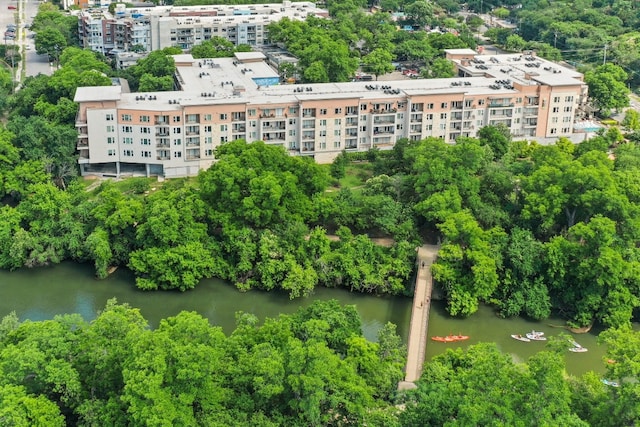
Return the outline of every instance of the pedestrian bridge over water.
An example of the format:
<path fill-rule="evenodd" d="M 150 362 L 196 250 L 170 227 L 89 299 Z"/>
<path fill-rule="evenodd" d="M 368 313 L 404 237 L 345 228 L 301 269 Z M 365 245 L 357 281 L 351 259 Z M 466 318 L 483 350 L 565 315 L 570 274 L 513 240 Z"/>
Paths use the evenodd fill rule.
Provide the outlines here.
<path fill-rule="evenodd" d="M 405 370 L 405 380 L 399 383 L 398 390 L 403 390 L 415 388 L 415 382 L 420 378 L 424 361 L 427 341 L 429 314 L 433 284 L 431 272 L 431 265 L 435 261 L 439 247 L 435 245 L 425 245 L 418 248 L 417 261 L 418 271 L 416 278 L 414 295 L 407 348 L 407 364 Z"/>

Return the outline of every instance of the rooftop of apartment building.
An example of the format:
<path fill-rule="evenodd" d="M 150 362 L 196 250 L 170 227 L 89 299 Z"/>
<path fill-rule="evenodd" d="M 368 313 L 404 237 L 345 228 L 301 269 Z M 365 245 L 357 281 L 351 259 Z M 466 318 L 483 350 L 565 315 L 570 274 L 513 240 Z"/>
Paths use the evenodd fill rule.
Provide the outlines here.
<path fill-rule="evenodd" d="M 293 103 L 303 100 L 319 100 L 349 98 L 384 100 L 397 98 L 400 93 L 410 96 L 446 94 L 484 95 L 509 97 L 520 93 L 515 86 L 549 85 L 553 87 L 582 85 L 582 74 L 549 61 L 528 55 L 513 54 L 499 55 L 470 55 L 475 51 L 455 49 L 447 52 L 448 56 L 455 57 L 469 55 L 469 58 L 453 59 L 459 67 L 469 71 L 471 76 L 439 79 L 418 79 L 377 82 L 361 82 L 294 84 L 280 85 L 278 73 L 264 61 L 265 56 L 259 52 L 237 53 L 235 58 L 195 59 L 189 54 L 176 55 L 176 77 L 181 87 L 179 91 L 145 93 L 125 93 L 116 88 L 96 90 L 90 87 L 79 87 L 76 93 L 75 101 L 119 100 L 119 107 L 167 110 L 172 104 L 176 110 L 185 105 L 201 105 L 245 102 L 251 104 L 274 104 Z"/>
<path fill-rule="evenodd" d="M 527 86 L 539 84 L 551 86 L 563 86 L 580 84 L 583 80 L 583 74 L 574 70 L 537 56 L 534 52 L 510 54 L 479 54 L 471 49 L 446 49 L 447 58 L 456 63 L 457 68 L 465 72 L 469 76 L 485 76 L 492 77 L 498 80 L 507 80 Z"/>

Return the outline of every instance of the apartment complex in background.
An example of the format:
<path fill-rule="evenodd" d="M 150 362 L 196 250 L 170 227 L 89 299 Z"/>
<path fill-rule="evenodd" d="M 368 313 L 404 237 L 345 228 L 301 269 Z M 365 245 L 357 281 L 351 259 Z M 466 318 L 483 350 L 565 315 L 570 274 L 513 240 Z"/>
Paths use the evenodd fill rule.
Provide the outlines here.
<path fill-rule="evenodd" d="M 213 164 L 215 148 L 228 141 L 242 139 L 282 146 L 292 155 L 313 157 L 319 163 L 331 162 L 342 151 L 366 151 L 372 148 L 391 149 L 399 139 L 421 140 L 427 137 L 437 137 L 454 144 L 458 137 L 475 137 L 482 126 L 504 124 L 516 139 L 535 139 L 572 136 L 574 123 L 586 101 L 587 91 L 582 74 L 537 57 L 528 55 L 479 55 L 469 49 L 447 50 L 447 57 L 455 63 L 460 77 L 441 79 L 409 79 L 394 81 L 280 85 L 277 72 L 264 61 L 264 54 L 257 52 L 237 53 L 235 58 L 194 59 L 188 54 L 176 56 L 176 90 L 171 92 L 127 93 L 119 86 L 78 88 L 75 97 L 80 107 L 77 119 L 79 160 L 82 174 L 141 174 L 171 177 L 193 175 Z"/>
<path fill-rule="evenodd" d="M 114 15 L 106 9 L 95 8 L 78 11 L 79 38 L 82 47 L 105 54 L 115 51 L 129 51 L 134 48 L 148 52 L 174 46 L 178 47 L 186 51 L 199 44 L 214 37 L 222 37 L 236 45 L 245 44 L 252 46 L 261 46 L 268 43 L 267 25 L 286 17 L 293 20 L 304 20 L 309 16 L 329 17 L 327 11 L 316 7 L 314 2 L 293 2 L 284 0 L 282 3 L 272 4 L 240 5 L 172 6 L 162 6 L 139 8 L 125 8 L 124 4 L 117 4 Z"/>

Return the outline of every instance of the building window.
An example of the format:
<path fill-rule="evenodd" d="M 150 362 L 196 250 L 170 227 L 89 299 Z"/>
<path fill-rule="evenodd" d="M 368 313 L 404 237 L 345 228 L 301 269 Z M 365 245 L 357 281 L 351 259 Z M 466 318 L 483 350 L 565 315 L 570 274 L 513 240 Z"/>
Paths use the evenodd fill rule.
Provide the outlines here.
<path fill-rule="evenodd" d="M 113 114 L 106 114 L 105 119 L 106 117 L 106 121 L 113 121 L 114 119 L 114 118 Z M 115 153 L 114 154 L 115 156 Z"/>
<path fill-rule="evenodd" d="M 204 117 L 204 121 L 211 121 L 212 117 L 212 115 L 210 114 L 205 114 Z"/>
<path fill-rule="evenodd" d="M 566 96 L 565 98 L 565 102 L 569 102 L 572 103 L 574 99 L 574 97 L 572 96 Z"/>
<path fill-rule="evenodd" d="M 190 114 L 188 115 L 187 116 L 187 122 L 192 123 L 197 123 L 199 120 L 198 114 Z"/>
<path fill-rule="evenodd" d="M 145 158 L 150 158 L 151 156 L 151 152 L 149 151 L 142 151 L 141 154 L 142 157 Z"/>
<path fill-rule="evenodd" d="M 122 114 L 121 117 L 121 121 L 128 122 L 130 122 L 132 120 L 132 116 L 129 114 Z"/>
<path fill-rule="evenodd" d="M 127 157 L 132 157 L 133 155 L 133 150 L 124 150 L 123 153 L 124 156 Z"/>
<path fill-rule="evenodd" d="M 148 127 L 142 127 L 141 129 L 141 133 L 146 134 L 150 134 L 151 132 L 150 128 Z"/>
<path fill-rule="evenodd" d="M 223 143 L 228 141 L 228 137 L 227 136 L 223 136 L 220 138 L 220 142 Z"/>
<path fill-rule="evenodd" d="M 334 109 L 335 114 L 341 114 L 342 112 L 342 108 L 335 108 L 335 111 Z"/>
<path fill-rule="evenodd" d="M 248 109 L 247 112 L 250 117 L 255 117 L 256 113 L 256 109 Z"/>
<path fill-rule="evenodd" d="M 552 117 L 551 122 L 554 123 L 558 123 L 558 117 Z"/>
<path fill-rule="evenodd" d="M 319 137 L 326 137 L 326 130 L 320 130 L 319 133 Z"/>
<path fill-rule="evenodd" d="M 434 108 L 434 104 L 432 103 L 427 103 L 426 105 L 426 109 L 429 109 L 430 110 Z"/>
<path fill-rule="evenodd" d="M 446 109 L 448 107 L 448 103 L 447 102 L 443 102 L 442 104 L 441 102 L 441 107 L 442 109 Z"/>
<path fill-rule="evenodd" d="M 557 96 L 553 98 L 553 102 L 556 103 L 560 102 L 560 98 L 561 97 Z"/>
<path fill-rule="evenodd" d="M 326 149 L 326 141 L 323 141 L 319 143 L 319 149 Z"/>
<path fill-rule="evenodd" d="M 210 136 L 206 137 L 205 138 L 205 144 L 211 144 L 212 142 L 212 137 Z"/>
<path fill-rule="evenodd" d="M 433 114 L 429 113 L 430 114 L 426 114 L 425 117 L 426 120 L 433 120 Z"/>
<path fill-rule="evenodd" d="M 551 128 L 550 130 L 550 134 L 555 134 L 557 133 L 557 129 L 555 128 Z"/>
<path fill-rule="evenodd" d="M 221 121 L 226 120 L 227 120 L 228 116 L 226 113 L 221 113 L 220 116 L 219 115 Z"/>
<path fill-rule="evenodd" d="M 205 152 L 205 156 L 212 156 L 213 154 L 213 150 L 211 149 L 206 149 Z"/>
<path fill-rule="evenodd" d="M 116 150 L 114 149 L 109 149 L 108 152 L 108 156 L 115 156 L 116 154 Z"/>
<path fill-rule="evenodd" d="M 122 126 L 122 131 L 125 133 L 132 133 L 132 127 L 130 126 Z"/>
<path fill-rule="evenodd" d="M 572 106 L 568 106 L 564 107 L 564 112 L 571 112 L 572 110 Z"/>
<path fill-rule="evenodd" d="M 442 119 L 446 120 L 447 118 L 447 113 L 441 113 L 440 115 L 440 119 Z"/>
<path fill-rule="evenodd" d="M 289 107 L 289 114 L 293 115 L 297 115 L 298 113 L 298 107 Z"/>
<path fill-rule="evenodd" d="M 142 138 L 141 141 L 141 145 L 151 145 L 151 143 L 150 139 L 146 138 Z"/>
<path fill-rule="evenodd" d="M 320 126 L 325 126 L 327 125 L 327 121 L 324 119 L 322 120 L 320 120 Z"/>
<path fill-rule="evenodd" d="M 319 112 L 320 115 L 326 115 L 327 113 L 327 109 L 320 109 Z"/>
<path fill-rule="evenodd" d="M 367 104 L 361 104 L 360 106 L 360 110 L 362 111 L 366 111 L 367 109 Z"/>
<path fill-rule="evenodd" d="M 181 134 L 181 128 L 173 128 L 173 133 L 176 134 Z"/>
<path fill-rule="evenodd" d="M 554 113 L 558 113 L 559 111 L 559 107 L 553 107 L 552 112 Z"/>
<path fill-rule="evenodd" d="M 335 119 L 334 122 L 335 125 L 337 126 L 341 126 L 341 119 Z"/>
<path fill-rule="evenodd" d="M 123 137 L 123 143 L 126 144 L 133 144 L 133 138 L 129 137 L 125 137 L 124 139 Z"/>
<path fill-rule="evenodd" d="M 114 144 L 115 142 L 115 138 L 113 137 L 107 137 L 107 143 L 110 144 Z"/>
<path fill-rule="evenodd" d="M 220 125 L 220 131 L 223 132 L 227 132 L 228 127 L 226 126 L 228 125 Z"/>
<path fill-rule="evenodd" d="M 571 120 L 571 116 L 567 116 L 563 117 L 563 123 L 569 123 Z"/>
<path fill-rule="evenodd" d="M 115 131 L 115 129 L 114 125 L 107 125 L 106 128 L 106 132 L 111 133 Z"/>
<path fill-rule="evenodd" d="M 563 134 L 564 133 L 568 133 L 570 132 L 570 128 L 566 127 L 562 129 Z"/>
<path fill-rule="evenodd" d="M 143 123 L 150 122 L 150 116 L 146 115 L 141 115 L 140 118 L 140 122 L 145 122 Z"/>
<path fill-rule="evenodd" d="M 178 146 L 181 145 L 181 139 L 174 139 L 174 145 Z"/>
<path fill-rule="evenodd" d="M 336 129 L 335 131 L 334 129 L 334 136 L 339 136 L 341 135 L 341 131 L 340 129 Z"/>
<path fill-rule="evenodd" d="M 485 105 L 485 100 L 483 99 L 479 99 L 478 101 L 478 105 Z"/>
<path fill-rule="evenodd" d="M 339 141 L 335 141 L 334 144 L 334 148 L 339 149 L 341 146 L 341 142 Z"/>
<path fill-rule="evenodd" d="M 182 153 L 178 151 L 179 152 L 174 152 L 174 158 L 180 158 L 182 157 Z"/>
<path fill-rule="evenodd" d="M 181 116 L 173 116 L 172 120 L 173 120 L 174 123 L 178 123 L 181 122 Z"/>

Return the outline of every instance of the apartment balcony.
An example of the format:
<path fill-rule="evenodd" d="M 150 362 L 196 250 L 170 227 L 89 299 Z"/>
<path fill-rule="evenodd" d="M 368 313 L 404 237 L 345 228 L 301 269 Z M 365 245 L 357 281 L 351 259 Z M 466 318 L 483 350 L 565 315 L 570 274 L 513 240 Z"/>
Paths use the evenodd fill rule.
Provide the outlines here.
<path fill-rule="evenodd" d="M 375 108 L 369 110 L 369 113 L 374 114 L 389 114 L 396 113 L 398 109 L 394 108 L 390 108 L 376 109 Z"/>
<path fill-rule="evenodd" d="M 462 113 L 456 112 L 458 113 L 452 113 L 451 116 L 451 120 L 458 121 L 462 120 L 463 116 Z"/>
<path fill-rule="evenodd" d="M 525 122 L 524 125 L 525 128 L 529 128 L 533 127 L 533 128 L 537 127 L 537 122 Z"/>
<path fill-rule="evenodd" d="M 346 126 L 358 126 L 358 118 L 347 118 L 346 121 Z"/>
<path fill-rule="evenodd" d="M 156 131 L 155 136 L 158 137 L 165 137 L 170 135 L 169 128 L 157 128 Z"/>
<path fill-rule="evenodd" d="M 90 163 L 90 160 L 89 155 L 87 151 L 82 151 L 79 156 L 78 159 L 78 163 L 81 164 L 86 164 Z"/>
<path fill-rule="evenodd" d="M 263 140 L 266 142 L 275 142 L 284 141 L 286 138 L 286 133 L 284 132 L 268 132 L 263 134 Z"/>
<path fill-rule="evenodd" d="M 188 155 L 185 157 L 187 161 L 198 160 L 201 158 L 200 154 L 197 154 L 193 155 Z"/>
<path fill-rule="evenodd" d="M 514 103 L 494 102 L 489 102 L 488 108 L 511 108 L 515 106 L 515 104 Z"/>
<path fill-rule="evenodd" d="M 194 136 L 200 135 L 200 134 L 199 130 L 190 130 L 192 131 L 187 131 L 186 130 L 185 135 L 190 136 Z"/>
<path fill-rule="evenodd" d="M 232 117 L 232 122 L 242 122 L 246 121 L 246 114 L 244 113 L 234 113 Z"/>
<path fill-rule="evenodd" d="M 420 126 L 411 126 L 409 130 L 410 133 L 415 133 L 419 134 L 422 133 L 422 127 Z"/>
<path fill-rule="evenodd" d="M 345 149 L 357 149 L 357 140 L 355 139 L 346 139 L 345 142 Z"/>
<path fill-rule="evenodd" d="M 276 125 L 269 125 L 263 124 L 262 130 L 285 130 L 286 128 L 286 126 L 283 121 L 282 124 Z"/>
<path fill-rule="evenodd" d="M 347 109 L 345 113 L 346 116 L 357 116 L 358 114 L 358 109 Z"/>
<path fill-rule="evenodd" d="M 393 134 L 395 133 L 395 129 L 392 127 L 380 127 L 378 128 L 374 128 L 373 131 L 374 135 L 386 135 Z"/>
<path fill-rule="evenodd" d="M 377 116 L 379 117 L 374 117 L 373 122 L 374 125 L 376 125 L 395 124 L 395 116 Z"/>
<path fill-rule="evenodd" d="M 170 160 L 170 156 L 166 155 L 162 156 L 157 156 L 156 159 L 159 160 Z"/>
<path fill-rule="evenodd" d="M 77 142 L 77 146 L 76 149 L 79 150 L 88 150 L 89 148 L 88 140 L 80 140 Z"/>

